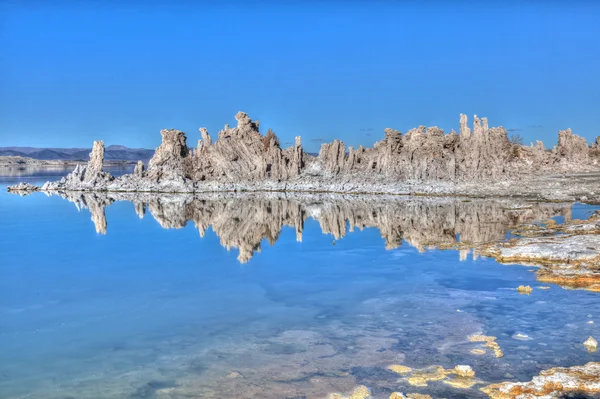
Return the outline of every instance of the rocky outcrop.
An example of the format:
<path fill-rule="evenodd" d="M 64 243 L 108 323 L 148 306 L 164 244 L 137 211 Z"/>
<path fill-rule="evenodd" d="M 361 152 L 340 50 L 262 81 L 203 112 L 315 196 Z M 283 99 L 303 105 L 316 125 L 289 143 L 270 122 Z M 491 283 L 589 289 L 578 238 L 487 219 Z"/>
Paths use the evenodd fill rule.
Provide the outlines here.
<path fill-rule="evenodd" d="M 600 136 L 596 137 L 595 143 L 590 146 L 590 159 L 592 163 L 597 164 L 595 165 L 600 164 Z"/>
<path fill-rule="evenodd" d="M 145 167 L 142 161 L 140 159 L 136 165 L 134 169 L 133 175 L 137 178 L 140 179 L 144 177 Z"/>
<path fill-rule="evenodd" d="M 193 180 L 198 181 L 212 180 L 234 182 L 238 181 L 285 180 L 299 176 L 304 165 L 304 155 L 299 137 L 297 137 L 295 146 L 284 150 L 281 149 L 279 140 L 273 131 L 269 129 L 264 136 L 259 133 L 259 122 L 251 120 L 249 116 L 242 112 L 238 112 L 235 117 L 237 121 L 237 127 L 231 128 L 227 125 L 218 134 L 218 139 L 214 144 L 208 132 L 205 128 L 200 129 L 201 136 L 193 158 Z"/>
<path fill-rule="evenodd" d="M 63 182 L 48 185 L 43 189 L 77 190 L 188 192 L 237 190 L 323 191 L 409 193 L 414 190 L 406 187 L 419 183 L 427 191 L 441 187 L 448 193 L 457 194 L 460 186 L 474 183 L 495 184 L 502 181 L 514 182 L 556 172 L 576 172 L 599 170 L 600 165 L 592 155 L 597 147 L 588 147 L 586 141 L 569 130 L 559 132 L 559 144 L 552 150 L 546 150 L 541 141 L 531 148 L 510 142 L 503 127 L 489 128 L 487 119 L 474 116 L 472 130 L 468 125 L 468 118 L 461 113 L 459 134 L 453 131 L 447 134 L 437 127 L 420 126 L 405 133 L 386 127 L 384 138 L 371 148 L 349 147 L 339 140 L 323 144 L 318 155 L 314 157 L 304 152 L 300 137 L 296 137 L 295 145 L 284 149 L 275 133 L 269 129 L 264 135 L 259 132 L 259 121 L 253 121 L 246 113 L 238 112 L 235 116 L 238 126 L 231 128 L 227 124 L 214 141 L 206 128 L 200 128 L 200 139 L 195 149 L 188 148 L 186 134 L 180 130 L 166 129 L 161 131 L 162 141 L 149 163 L 147 172 L 140 163 L 132 174 L 113 179 L 102 171 L 103 142 L 95 142 L 88 166 L 76 168 Z"/>
<path fill-rule="evenodd" d="M 589 159 L 589 150 L 587 140 L 572 133 L 571 129 L 568 129 L 559 131 L 558 136 L 558 145 L 555 152 L 562 161 L 572 163 L 587 163 Z"/>
<path fill-rule="evenodd" d="M 104 154 L 105 150 L 103 141 L 95 141 L 92 148 L 92 152 L 90 154 L 90 158 L 87 164 L 86 169 L 83 174 L 83 180 L 86 182 L 90 182 L 96 179 L 102 172 L 104 158 Z"/>
<path fill-rule="evenodd" d="M 576 366 L 567 368 L 563 367 L 552 368 L 541 372 L 539 376 L 534 377 L 530 382 L 507 382 L 489 385 L 481 389 L 493 399 L 547 399 L 573 397 L 578 397 L 583 398 L 590 394 L 596 394 L 600 393 L 600 363 L 595 362 L 591 362 L 581 366 Z"/>
<path fill-rule="evenodd" d="M 31 193 L 35 191 L 39 191 L 41 189 L 37 186 L 33 185 L 29 183 L 21 182 L 16 185 L 10 186 L 8 187 L 8 191 L 11 192 L 20 193 L 18 194 L 26 195 Z"/>
<path fill-rule="evenodd" d="M 556 224 L 552 220 L 544 225 L 535 224 L 531 225 L 523 225 L 511 232 L 517 238 L 504 242 L 491 243 L 480 252 L 485 255 L 491 256 L 501 263 L 510 264 L 514 263 L 539 266 L 537 277 L 538 281 L 546 283 L 554 283 L 570 289 L 584 289 L 590 291 L 600 292 L 600 214 L 597 213 L 585 221 L 577 220 L 568 220 L 563 224 Z"/>
<path fill-rule="evenodd" d="M 160 145 L 156 150 L 154 155 L 149 162 L 147 174 L 148 179 L 155 182 L 158 182 L 166 180 L 171 181 L 183 181 L 192 177 L 192 158 L 191 153 L 187 145 L 185 133 L 179 130 L 168 129 L 161 130 L 162 141 Z"/>
<path fill-rule="evenodd" d="M 107 184 L 113 181 L 114 177 L 108 173 L 103 171 L 104 153 L 104 141 L 95 141 L 91 152 L 89 162 L 85 165 L 77 165 L 74 170 L 70 174 L 63 178 L 59 182 L 51 183 L 47 183 L 40 189 L 45 190 L 50 190 L 62 187 L 67 187 L 76 190 L 104 190 Z"/>

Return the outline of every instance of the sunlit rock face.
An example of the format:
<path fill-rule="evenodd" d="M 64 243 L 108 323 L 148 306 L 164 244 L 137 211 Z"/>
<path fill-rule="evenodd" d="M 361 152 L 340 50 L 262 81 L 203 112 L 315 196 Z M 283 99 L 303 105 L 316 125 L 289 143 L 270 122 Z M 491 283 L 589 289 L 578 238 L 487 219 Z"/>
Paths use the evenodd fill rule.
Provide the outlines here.
<path fill-rule="evenodd" d="M 101 187 L 106 187 L 106 185 L 113 181 L 114 177 L 109 173 L 103 171 L 103 166 L 105 149 L 103 141 L 94 141 L 89 161 L 86 165 L 77 165 L 71 173 L 57 182 L 47 183 L 42 187 L 42 190 L 50 190 L 65 187 L 70 187 L 79 190 L 94 190 Z"/>
<path fill-rule="evenodd" d="M 509 142 L 506 130 L 502 127 L 489 127 L 487 119 L 474 116 L 471 129 L 466 115 L 460 115 L 460 133 L 453 131 L 447 134 L 437 127 L 420 126 L 405 133 L 389 128 L 384 129 L 384 138 L 371 148 L 349 147 L 339 140 L 323 144 L 317 157 L 311 156 L 303 151 L 301 140 L 298 136 L 293 146 L 283 149 L 276 134 L 270 128 L 264 135 L 259 132 L 259 122 L 253 120 L 243 111 L 234 115 L 238 126 L 231 128 L 227 124 L 214 141 L 206 128 L 201 128 L 196 148 L 189 149 L 184 131 L 172 129 L 161 130 L 162 141 L 149 163 L 147 172 L 140 163 L 133 173 L 116 179 L 102 171 L 104 144 L 100 141 L 95 142 L 88 165 L 78 167 L 62 181 L 45 185 L 44 190 L 130 191 L 157 192 L 199 192 L 245 190 L 309 191 L 391 193 L 400 194 L 413 191 L 430 192 L 435 187 L 442 188 L 444 193 L 485 193 L 479 189 L 481 184 L 494 185 L 498 195 L 512 195 L 513 188 L 496 185 L 500 181 L 520 181 L 557 172 L 597 171 L 600 166 L 598 144 L 588 147 L 586 140 L 572 133 L 570 129 L 559 132 L 558 146 L 548 151 L 541 141 L 531 147 Z M 479 186 L 465 187 L 474 182 L 479 182 Z M 541 184 L 536 191 L 542 190 L 548 184 Z"/>
<path fill-rule="evenodd" d="M 583 138 L 572 133 L 571 129 L 568 129 L 559 131 L 558 136 L 558 145 L 555 153 L 565 162 L 572 163 L 587 163 L 589 155 L 587 141 Z"/>
<path fill-rule="evenodd" d="M 184 132 L 172 129 L 165 129 L 161 131 L 162 140 L 161 144 L 156 150 L 154 155 L 149 162 L 149 166 L 147 174 L 149 180 L 156 182 L 164 180 L 181 181 L 191 178 L 192 170 L 192 164 L 191 153 L 186 143 L 186 137 Z"/>
<path fill-rule="evenodd" d="M 303 165 L 303 154 L 300 138 L 296 137 L 296 145 L 282 151 L 278 137 L 270 130 L 264 136 L 259 133 L 259 122 L 251 120 L 246 113 L 238 112 L 235 117 L 237 121 L 237 127 L 231 128 L 227 125 L 218 133 L 218 137 L 214 145 L 208 132 L 205 128 L 201 129 L 201 138 L 195 151 L 193 159 L 193 179 L 198 181 L 211 180 L 222 180 L 235 182 L 241 180 L 285 180 L 299 175 Z"/>

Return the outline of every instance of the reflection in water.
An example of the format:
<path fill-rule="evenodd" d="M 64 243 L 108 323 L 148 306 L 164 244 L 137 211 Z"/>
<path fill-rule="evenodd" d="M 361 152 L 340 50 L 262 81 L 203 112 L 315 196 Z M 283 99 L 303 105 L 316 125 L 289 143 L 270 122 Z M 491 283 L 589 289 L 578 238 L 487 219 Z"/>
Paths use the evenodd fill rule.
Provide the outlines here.
<path fill-rule="evenodd" d="M 317 196 L 313 195 L 294 197 L 282 195 L 220 195 L 101 193 L 68 192 L 59 194 L 81 208 L 89 208 L 97 233 L 106 234 L 107 226 L 105 207 L 116 201 L 131 201 L 138 216 L 143 219 L 147 209 L 163 228 L 182 228 L 192 221 L 203 238 L 208 227 L 212 229 L 220 239 L 221 245 L 228 249 L 239 248 L 238 260 L 242 263 L 248 262 L 256 252 L 261 250 L 261 243 L 265 238 L 272 246 L 276 242 L 284 225 L 296 229 L 296 240 L 301 242 L 305 222 L 309 217 L 318 221 L 323 234 L 331 234 L 336 240 L 357 229 L 372 227 L 379 229 L 387 250 L 401 247 L 403 240 L 422 252 L 429 248 L 445 248 L 452 247 L 459 243 L 467 246 L 501 240 L 506 236 L 507 230 L 521 223 L 561 216 L 566 220 L 571 220 L 571 205 L 555 204 L 523 203 L 505 200 L 465 200 L 454 198 L 435 198 L 411 199 L 392 197 Z M 466 258 L 469 249 L 460 251 L 461 260 Z"/>
<path fill-rule="evenodd" d="M 58 399 L 70 398 L 202 398 L 323 399 L 338 391 L 348 398 L 358 385 L 367 387 L 374 399 L 389 399 L 392 392 L 431 394 L 435 398 L 486 397 L 478 389 L 485 384 L 509 380 L 529 380 L 542 369 L 586 363 L 595 359 L 582 344 L 589 335 L 598 336 L 597 314 L 598 296 L 582 291 L 540 290 L 528 268 L 500 266 L 490 257 L 475 261 L 455 251 L 429 251 L 430 247 L 461 249 L 504 238 L 508 229 L 520 223 L 557 216 L 571 219 L 571 206 L 556 204 L 529 204 L 511 200 L 466 200 L 455 198 L 261 194 L 165 195 L 110 193 L 66 193 L 58 194 L 91 213 L 97 232 L 107 235 L 84 234 L 92 227 L 62 203 L 47 200 L 38 192 L 29 198 L 3 202 L 12 223 L 0 223 L 0 243 L 4 243 L 0 340 L 0 398 Z M 132 223 L 131 208 L 142 218 L 152 217 L 164 228 L 181 228 L 192 223 L 205 238 L 199 246 L 195 231 L 168 232 L 143 223 Z M 218 236 L 222 247 L 238 249 L 240 262 L 252 262 L 254 267 L 239 267 L 237 260 L 221 251 L 209 228 Z M 466 381 L 448 373 L 460 364 L 472 367 L 476 377 Z M 264 239 L 276 246 L 252 260 Z M 516 286 L 533 285 L 532 295 L 518 295 Z M 105 209 L 116 201 L 132 202 L 111 212 Z M 334 246 L 322 233 L 344 239 Z M 413 368 L 410 373 L 399 373 L 400 366 Z M 530 340 L 514 339 L 524 333 Z M 39 243 L 30 251 L 32 240 Z"/>

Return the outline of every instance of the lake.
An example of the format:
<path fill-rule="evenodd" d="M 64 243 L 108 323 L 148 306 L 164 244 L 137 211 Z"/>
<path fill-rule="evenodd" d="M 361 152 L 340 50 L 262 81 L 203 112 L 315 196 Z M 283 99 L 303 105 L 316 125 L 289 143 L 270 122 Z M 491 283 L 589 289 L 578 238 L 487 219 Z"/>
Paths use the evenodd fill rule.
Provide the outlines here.
<path fill-rule="evenodd" d="M 358 385 L 368 387 L 373 398 L 388 398 L 393 391 L 430 394 L 435 398 L 488 397 L 478 389 L 492 382 L 528 380 L 549 367 L 578 365 L 600 360 L 599 352 L 589 353 L 582 344 L 589 335 L 599 337 L 600 294 L 537 283 L 533 267 L 502 264 L 471 251 L 468 246 L 503 239 L 517 223 L 587 217 L 596 207 L 579 204 L 522 203 L 516 200 L 476 200 L 449 198 L 268 194 L 142 195 L 109 193 L 17 196 L 6 192 L 6 186 L 21 181 L 37 183 L 58 179 L 68 172 L 55 170 L 0 177 L 0 398 L 326 398 L 334 392 L 349 396 Z M 425 384 L 388 369 L 393 364 L 418 369 L 470 365 L 476 373 L 473 386 L 465 387 L 450 378 L 430 378 Z M 477 333 L 495 337 L 503 356 L 468 338 Z M 515 290 L 520 284 L 533 286 L 532 295 L 521 295 Z"/>

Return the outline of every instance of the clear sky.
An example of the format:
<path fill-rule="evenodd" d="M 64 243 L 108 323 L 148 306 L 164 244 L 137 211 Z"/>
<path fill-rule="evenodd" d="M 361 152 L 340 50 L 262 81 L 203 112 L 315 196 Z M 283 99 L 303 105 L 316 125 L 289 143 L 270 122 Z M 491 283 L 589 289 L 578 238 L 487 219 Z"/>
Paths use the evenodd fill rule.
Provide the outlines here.
<path fill-rule="evenodd" d="M 106 143 L 151 148 L 160 144 L 160 128 L 177 128 L 188 132 L 188 144 L 195 146 L 199 127 L 207 127 L 214 138 L 225 123 L 235 124 L 234 114 L 241 109 L 260 121 L 263 132 L 271 126 L 285 145 L 301 134 L 306 150 L 318 150 L 321 140 L 340 138 L 350 145 L 371 144 L 383 136 L 383 128 L 392 127 L 404 132 L 418 125 L 437 125 L 447 131 L 458 128 L 459 112 L 488 117 L 492 126 L 503 126 L 522 135 L 526 142 L 540 138 L 552 146 L 560 129 L 569 127 L 590 141 L 600 134 L 600 2 L 451 1 L 428 1 L 395 3 L 379 1 L 309 1 L 296 3 L 244 1 L 210 2 L 72 1 L 40 2 L 0 0 L 0 146 L 89 147 L 94 139 L 104 139 Z"/>

